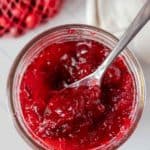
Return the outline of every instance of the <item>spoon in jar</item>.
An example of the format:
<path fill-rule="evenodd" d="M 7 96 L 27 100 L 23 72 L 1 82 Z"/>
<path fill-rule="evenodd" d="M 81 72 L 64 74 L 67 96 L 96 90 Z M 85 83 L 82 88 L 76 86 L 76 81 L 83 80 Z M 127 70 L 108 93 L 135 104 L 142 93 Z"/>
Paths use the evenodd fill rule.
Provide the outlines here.
<path fill-rule="evenodd" d="M 150 18 L 150 0 L 148 0 L 138 14 L 128 28 L 119 41 L 116 45 L 114 49 L 112 50 L 108 56 L 100 66 L 94 72 L 87 76 L 67 86 L 66 88 L 75 88 L 81 86 L 85 86 L 90 85 L 94 86 L 95 85 L 99 86 L 101 85 L 101 81 L 104 74 L 107 69 L 113 61 L 124 49 L 128 44 L 136 35 L 149 20 Z"/>

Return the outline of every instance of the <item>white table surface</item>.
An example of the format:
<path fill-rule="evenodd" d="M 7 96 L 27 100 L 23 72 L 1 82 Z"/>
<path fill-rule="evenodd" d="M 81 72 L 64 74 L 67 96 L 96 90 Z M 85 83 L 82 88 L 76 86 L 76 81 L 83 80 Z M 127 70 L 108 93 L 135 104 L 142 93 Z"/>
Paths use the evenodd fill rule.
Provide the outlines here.
<path fill-rule="evenodd" d="M 9 70 L 14 59 L 23 46 L 29 41 L 36 35 L 49 28 L 58 25 L 68 23 L 86 23 L 85 16 L 85 0 L 66 0 L 64 7 L 58 15 L 51 21 L 46 24 L 42 25 L 41 26 L 18 38 L 0 38 L 0 69 L 1 67 L 0 76 L 1 83 L 0 86 L 0 145 L 1 149 L 6 150 L 11 150 L 9 149 L 18 150 L 31 150 L 31 149 L 18 134 L 15 129 L 13 125 L 9 110 L 8 104 L 8 100 L 6 96 L 6 83 Z M 149 101 L 150 93 L 150 64 L 144 63 L 143 58 L 138 55 L 138 51 L 144 49 L 150 49 L 150 41 L 149 43 L 150 35 L 150 24 L 148 24 L 140 33 L 131 45 L 132 48 L 137 55 L 140 59 L 140 62 L 143 68 L 144 73 L 146 81 L 147 93 L 147 100 L 144 111 L 143 115 L 138 126 L 136 130 L 129 140 L 121 147 L 118 149 L 123 150 L 150 150 L 150 99 Z M 146 34 L 147 38 L 143 38 Z M 147 32 L 149 34 L 147 37 Z"/>

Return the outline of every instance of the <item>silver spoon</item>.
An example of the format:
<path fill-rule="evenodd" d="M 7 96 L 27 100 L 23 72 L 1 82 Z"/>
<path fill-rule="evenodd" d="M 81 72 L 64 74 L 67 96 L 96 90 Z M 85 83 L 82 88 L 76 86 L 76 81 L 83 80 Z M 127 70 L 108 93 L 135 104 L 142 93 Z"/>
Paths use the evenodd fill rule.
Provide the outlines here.
<path fill-rule="evenodd" d="M 113 61 L 124 49 L 128 44 L 135 36 L 148 21 L 149 21 L 150 17 L 150 0 L 148 0 L 144 6 L 140 11 L 126 31 L 121 38 L 115 47 L 110 53 L 106 59 L 104 61 L 96 70 L 96 71 L 85 77 L 67 86 L 66 88 L 70 88 L 82 86 L 95 85 L 101 86 L 101 81 L 104 74 L 107 69 Z"/>

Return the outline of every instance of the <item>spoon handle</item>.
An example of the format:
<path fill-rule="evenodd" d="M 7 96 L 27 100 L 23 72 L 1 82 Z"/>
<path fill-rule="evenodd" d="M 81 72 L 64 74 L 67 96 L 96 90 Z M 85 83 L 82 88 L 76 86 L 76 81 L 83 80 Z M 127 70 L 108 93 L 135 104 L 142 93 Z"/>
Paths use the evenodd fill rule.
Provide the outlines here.
<path fill-rule="evenodd" d="M 118 55 L 128 44 L 135 36 L 148 21 L 150 18 L 150 0 L 147 0 L 146 4 L 144 6 L 140 11 L 136 17 L 128 28 L 119 41 L 115 47 L 110 53 L 103 63 L 100 66 L 97 70 L 97 72 L 99 72 L 104 73 L 108 67 L 112 62 Z"/>

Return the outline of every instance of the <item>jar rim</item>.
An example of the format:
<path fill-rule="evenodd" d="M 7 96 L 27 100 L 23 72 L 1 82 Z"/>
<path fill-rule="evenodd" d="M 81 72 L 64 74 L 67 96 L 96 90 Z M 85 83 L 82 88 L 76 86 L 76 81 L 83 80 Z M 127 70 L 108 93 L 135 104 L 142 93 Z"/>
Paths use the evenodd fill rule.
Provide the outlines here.
<path fill-rule="evenodd" d="M 117 42 L 118 40 L 117 38 L 110 33 L 102 29 L 88 25 L 82 24 L 66 24 L 68 25 L 63 25 L 48 29 L 48 30 L 40 34 L 35 37 L 29 42 L 25 45 L 25 47 L 21 50 L 16 58 L 13 63 L 12 67 L 11 67 L 7 82 L 7 89 L 9 104 L 13 120 L 15 124 L 16 129 L 20 131 L 19 132 L 23 137 L 27 143 L 36 148 L 45 149 L 40 145 L 41 144 L 34 141 L 26 132 L 22 126 L 20 122 L 19 117 L 16 113 L 16 112 L 13 101 L 14 101 L 13 94 L 13 87 L 15 74 L 19 63 L 22 59 L 26 51 L 28 51 L 31 46 L 35 44 L 38 40 L 56 31 L 58 31 L 61 29 L 74 29 L 72 28 L 80 29 L 80 28 L 89 30 L 88 29 L 101 33 L 107 37 L 109 37 L 112 41 Z M 127 48 L 126 49 L 126 54 L 127 52 L 130 58 L 131 56 L 132 61 L 134 61 L 133 63 L 136 67 L 136 71 L 138 79 L 139 80 L 135 82 L 140 82 L 137 90 L 141 91 L 137 94 L 141 94 L 139 96 L 140 100 L 138 101 L 140 102 L 138 108 L 139 106 L 138 116 L 135 121 L 134 126 L 130 131 L 130 132 L 117 146 L 116 144 L 116 148 L 123 144 L 131 135 L 135 129 L 139 120 L 141 117 L 144 106 L 145 94 L 145 85 L 144 76 L 140 65 L 137 59 L 131 51 Z"/>

